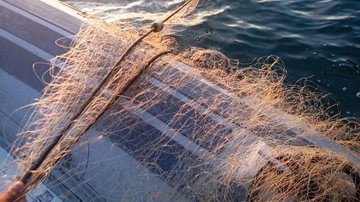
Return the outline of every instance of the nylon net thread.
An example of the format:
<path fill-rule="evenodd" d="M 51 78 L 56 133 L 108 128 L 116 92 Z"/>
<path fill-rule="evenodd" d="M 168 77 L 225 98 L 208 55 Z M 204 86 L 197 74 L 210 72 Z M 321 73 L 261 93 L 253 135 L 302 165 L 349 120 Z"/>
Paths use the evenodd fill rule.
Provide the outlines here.
<path fill-rule="evenodd" d="M 96 186 L 98 179 L 108 186 L 97 187 L 98 197 L 91 200 L 104 199 L 110 201 L 127 200 L 133 201 L 152 200 L 169 200 L 232 201 L 245 200 L 254 201 L 309 200 L 317 201 L 338 200 L 356 201 L 359 196 L 359 167 L 344 154 L 335 152 L 312 143 L 306 138 L 314 134 L 321 134 L 359 158 L 359 121 L 328 115 L 329 106 L 325 104 L 326 96 L 313 91 L 308 86 L 299 84 L 291 85 L 286 84 L 286 71 L 280 58 L 275 56 L 263 57 L 244 68 L 238 69 L 239 61 L 229 59 L 220 52 L 194 48 L 163 57 L 150 66 L 135 83 L 124 94 L 114 95 L 115 89 L 120 87 L 140 69 L 145 61 L 161 51 L 173 49 L 177 42 L 169 37 L 153 34 L 138 46 L 121 65 L 121 68 L 101 90 L 66 135 L 31 179 L 28 189 L 33 189 L 40 182 L 46 179 L 55 170 L 61 170 L 73 179 L 80 179 L 81 183 L 62 192 L 64 197 L 80 189 L 86 183 Z M 79 105 L 99 82 L 121 54 L 139 35 L 136 29 L 125 23 L 114 25 L 95 20 L 83 27 L 73 40 L 68 52 L 53 59 L 49 71 L 53 80 L 43 89 L 43 96 L 33 104 L 34 112 L 16 144 L 18 148 L 14 150 L 20 170 L 25 171 L 64 126 Z M 119 166 L 129 158 L 136 159 L 135 167 Z M 161 180 L 167 183 L 163 186 L 153 186 Z M 91 123 L 95 123 L 85 135 L 85 130 Z M 133 179 L 123 173 L 135 173 Z M 81 157 L 87 150 L 88 158 Z M 119 150 L 127 152 L 119 155 Z M 60 184 L 51 184 L 50 188 Z M 110 101 L 115 96 L 116 102 Z M 101 111 L 106 112 L 98 117 Z M 110 102 L 110 107 L 104 108 Z"/>

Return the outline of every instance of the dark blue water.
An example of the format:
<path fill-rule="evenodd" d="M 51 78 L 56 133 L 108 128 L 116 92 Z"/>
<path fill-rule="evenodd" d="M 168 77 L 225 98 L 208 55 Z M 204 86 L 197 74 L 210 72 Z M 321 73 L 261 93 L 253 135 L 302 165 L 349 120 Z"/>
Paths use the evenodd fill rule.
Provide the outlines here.
<path fill-rule="evenodd" d="M 322 90 L 330 93 L 333 100 L 340 103 L 341 111 L 344 116 L 355 116 L 360 117 L 360 0 L 354 0 L 223 0 L 203 0 L 195 13 L 183 22 L 187 26 L 178 26 L 174 33 L 182 44 L 220 50 L 231 58 L 236 58 L 243 62 L 249 62 L 258 57 L 270 55 L 277 55 L 284 61 L 288 74 L 288 82 L 295 82 L 302 77 L 308 77 Z M 86 1 L 67 1 L 83 11 L 98 15 L 109 21 L 115 21 L 119 19 L 127 19 L 136 22 L 157 19 L 166 11 L 174 8 L 182 1 L 178 0 L 159 1 L 141 0 L 134 1 L 126 0 L 112 1 L 108 0 Z"/>

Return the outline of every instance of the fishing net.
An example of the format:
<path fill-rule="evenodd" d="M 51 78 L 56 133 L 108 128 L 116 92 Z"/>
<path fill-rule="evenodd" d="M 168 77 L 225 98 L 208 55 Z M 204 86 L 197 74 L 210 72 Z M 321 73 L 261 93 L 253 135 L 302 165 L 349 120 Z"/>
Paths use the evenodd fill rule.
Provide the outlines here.
<path fill-rule="evenodd" d="M 49 71 L 52 79 L 43 90 L 43 96 L 32 105 L 34 111 L 23 132 L 19 133 L 19 137 L 13 150 L 19 170 L 18 176 L 22 176 L 60 133 L 65 134 L 38 169 L 34 171 L 26 186 L 30 192 L 42 181 L 63 200 L 113 201 L 167 201 L 171 200 L 188 201 L 259 201 L 308 200 L 321 201 L 338 200 L 357 201 L 360 195 L 359 154 L 359 121 L 330 116 L 328 111 L 334 107 L 327 104 L 326 95 L 315 91 L 304 80 L 292 85 L 285 83 L 286 71 L 280 58 L 273 56 L 260 58 L 247 65 L 228 58 L 218 51 L 193 48 L 179 51 L 175 39 L 163 34 L 153 33 L 137 45 L 93 96 L 94 91 L 119 58 L 140 35 L 139 30 L 124 22 L 109 24 L 92 18 L 75 36 L 68 52 L 53 59 Z M 193 1 L 189 8 L 172 19 L 171 23 L 190 12 L 199 2 Z M 90 101 L 83 110 L 79 110 L 89 99 Z M 75 114 L 79 114 L 78 118 L 72 120 Z"/>

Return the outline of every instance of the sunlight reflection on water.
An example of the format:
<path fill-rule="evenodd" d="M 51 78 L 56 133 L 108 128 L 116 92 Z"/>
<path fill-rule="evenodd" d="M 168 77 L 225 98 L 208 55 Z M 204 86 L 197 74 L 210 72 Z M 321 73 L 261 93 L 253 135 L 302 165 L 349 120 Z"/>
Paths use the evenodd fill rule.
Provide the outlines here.
<path fill-rule="evenodd" d="M 348 115 L 360 117 L 360 100 L 358 94 L 360 87 L 360 0 L 321 0 L 317 1 L 297 0 L 202 0 L 196 12 L 181 21 L 181 25 L 176 26 L 173 33 L 184 46 L 196 46 L 219 50 L 223 52 L 230 57 L 239 59 L 243 62 L 249 62 L 256 58 L 266 55 L 279 55 L 285 63 L 289 74 L 288 78 L 290 82 L 294 82 L 303 77 L 310 77 L 322 89 L 332 94 L 335 102 L 339 101 L 342 106 L 342 113 Z M 63 0 L 76 8 L 91 15 L 96 15 L 109 22 L 121 20 L 128 20 L 136 24 L 144 25 L 152 21 L 160 20 L 166 12 L 174 9 L 184 1 L 182 0 L 159 0 L 155 1 L 145 0 Z M 342 91 L 343 87 L 347 87 L 347 91 Z"/>

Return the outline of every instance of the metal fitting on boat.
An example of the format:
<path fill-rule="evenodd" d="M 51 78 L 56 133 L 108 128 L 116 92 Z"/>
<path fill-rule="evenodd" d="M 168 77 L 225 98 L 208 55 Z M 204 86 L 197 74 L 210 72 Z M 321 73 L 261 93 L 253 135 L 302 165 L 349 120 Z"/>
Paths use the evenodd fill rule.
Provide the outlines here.
<path fill-rule="evenodd" d="M 153 27 L 154 32 L 158 32 L 162 31 L 163 27 L 164 29 L 164 24 L 161 22 L 154 22 L 151 26 L 152 29 Z"/>

